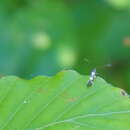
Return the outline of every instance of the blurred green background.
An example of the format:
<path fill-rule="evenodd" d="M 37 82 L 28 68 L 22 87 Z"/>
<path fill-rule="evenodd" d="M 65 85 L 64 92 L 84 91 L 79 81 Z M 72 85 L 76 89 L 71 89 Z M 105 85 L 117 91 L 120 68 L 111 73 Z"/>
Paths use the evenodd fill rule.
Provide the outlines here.
<path fill-rule="evenodd" d="M 96 67 L 99 74 L 101 76 L 106 80 L 114 85 L 122 88 L 130 92 L 130 0 L 6 0 L 0 2 L 0 72 L 1 76 L 8 75 L 16 75 L 26 79 L 29 79 L 35 76 L 40 75 L 46 75 L 50 76 L 64 69 L 73 69 L 77 71 L 82 74 L 89 74 L 92 69 Z M 112 67 L 106 67 L 108 63 Z"/>

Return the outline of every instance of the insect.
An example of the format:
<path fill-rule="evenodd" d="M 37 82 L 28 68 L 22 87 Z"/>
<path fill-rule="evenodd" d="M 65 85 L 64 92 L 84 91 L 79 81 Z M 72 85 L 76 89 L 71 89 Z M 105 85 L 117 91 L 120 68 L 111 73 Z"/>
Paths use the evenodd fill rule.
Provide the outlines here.
<path fill-rule="evenodd" d="M 88 81 L 87 83 L 87 87 L 88 87 L 92 86 L 97 74 L 96 68 L 107 68 L 105 67 L 109 68 L 112 67 L 112 64 L 109 63 L 101 66 L 99 66 L 92 70 Z M 89 60 L 85 58 L 84 60 L 85 60 L 88 64 Z"/>
<path fill-rule="evenodd" d="M 93 85 L 93 82 L 96 77 L 96 68 L 92 70 L 90 76 L 90 77 L 87 83 L 87 87 L 89 87 Z"/>

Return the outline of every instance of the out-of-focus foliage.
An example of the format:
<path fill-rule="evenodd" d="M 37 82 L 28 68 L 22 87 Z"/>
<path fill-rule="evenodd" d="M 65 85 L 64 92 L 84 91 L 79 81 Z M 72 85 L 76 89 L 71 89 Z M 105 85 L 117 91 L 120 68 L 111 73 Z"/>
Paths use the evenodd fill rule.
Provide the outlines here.
<path fill-rule="evenodd" d="M 63 69 L 68 69 L 72 68 L 84 74 L 88 74 L 96 66 L 99 74 L 103 76 L 106 80 L 130 91 L 130 22 L 130 4 L 129 0 L 84 0 L 78 1 L 80 0 L 33 0 L 35 1 L 27 0 L 7 0 L 0 3 L 0 71 L 1 75 L 8 75 L 12 74 L 17 75 L 24 78 L 31 78 L 37 75 L 52 75 L 59 71 Z M 104 67 L 105 64 L 111 64 L 111 68 Z M 88 62 L 85 61 L 86 58 Z"/>

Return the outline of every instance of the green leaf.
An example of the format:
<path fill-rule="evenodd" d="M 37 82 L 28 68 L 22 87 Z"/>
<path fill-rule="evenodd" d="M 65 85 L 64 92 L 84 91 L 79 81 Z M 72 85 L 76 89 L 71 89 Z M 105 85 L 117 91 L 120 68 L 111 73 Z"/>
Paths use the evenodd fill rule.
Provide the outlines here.
<path fill-rule="evenodd" d="M 10 76 L 4 77 L 0 79 L 0 130 L 87 130 L 130 130 L 130 101 L 126 93 L 122 90 L 118 88 L 113 87 L 109 84 L 105 82 L 101 77 L 97 77 L 91 87 L 87 87 L 86 84 L 90 76 L 83 76 L 79 74 L 74 71 L 64 71 L 59 73 L 55 77 L 50 77 L 38 76 L 31 80 L 24 80 L 14 76 Z"/>

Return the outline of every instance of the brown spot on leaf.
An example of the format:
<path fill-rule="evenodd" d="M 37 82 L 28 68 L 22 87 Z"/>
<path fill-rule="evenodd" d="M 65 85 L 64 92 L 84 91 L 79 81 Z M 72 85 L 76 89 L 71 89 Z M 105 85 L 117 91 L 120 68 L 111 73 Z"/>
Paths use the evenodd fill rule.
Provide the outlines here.
<path fill-rule="evenodd" d="M 78 98 L 76 97 L 72 97 L 74 98 L 70 98 L 66 101 L 69 102 L 74 102 L 78 100 Z"/>
<path fill-rule="evenodd" d="M 44 93 L 46 91 L 42 88 L 38 88 L 36 92 L 39 93 Z"/>
<path fill-rule="evenodd" d="M 69 97 L 68 102 L 72 102 L 76 101 L 76 98 L 70 98 Z"/>
<path fill-rule="evenodd" d="M 64 92 L 62 95 L 63 98 L 66 98 L 70 95 L 66 92 Z"/>

